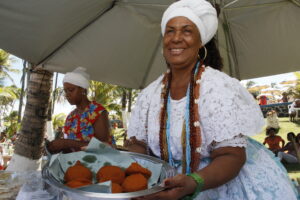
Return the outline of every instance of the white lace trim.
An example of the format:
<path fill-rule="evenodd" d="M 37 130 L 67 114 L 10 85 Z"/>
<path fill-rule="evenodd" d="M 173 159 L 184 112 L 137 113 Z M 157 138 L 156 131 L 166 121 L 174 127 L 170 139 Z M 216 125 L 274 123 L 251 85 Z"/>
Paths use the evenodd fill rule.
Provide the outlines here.
<path fill-rule="evenodd" d="M 211 148 L 212 150 L 217 149 L 223 147 L 229 147 L 227 146 L 234 147 L 247 147 L 247 137 L 241 134 L 240 135 L 233 137 L 234 138 L 224 140 L 220 142 L 214 142 L 211 144 Z"/>

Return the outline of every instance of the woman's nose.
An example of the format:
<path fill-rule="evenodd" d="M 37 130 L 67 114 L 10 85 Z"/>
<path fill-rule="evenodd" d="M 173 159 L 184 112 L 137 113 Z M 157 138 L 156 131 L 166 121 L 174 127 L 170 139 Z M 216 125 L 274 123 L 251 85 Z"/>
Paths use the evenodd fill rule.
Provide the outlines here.
<path fill-rule="evenodd" d="M 176 31 L 172 38 L 173 43 L 174 42 L 178 42 L 182 41 L 182 35 L 180 31 Z"/>

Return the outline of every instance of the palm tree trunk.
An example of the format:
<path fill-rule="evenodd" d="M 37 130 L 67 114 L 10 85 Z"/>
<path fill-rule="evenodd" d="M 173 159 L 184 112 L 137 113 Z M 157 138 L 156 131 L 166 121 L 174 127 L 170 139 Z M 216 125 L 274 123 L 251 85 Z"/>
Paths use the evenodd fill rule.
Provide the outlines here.
<path fill-rule="evenodd" d="M 53 73 L 45 70 L 40 67 L 35 67 L 31 73 L 30 80 L 28 84 L 28 88 L 27 99 L 24 115 L 21 126 L 20 136 L 16 142 L 15 149 L 15 154 L 17 154 L 33 160 L 39 159 L 42 155 L 44 136 L 46 128 L 46 124 L 50 98 L 52 86 L 52 81 Z"/>

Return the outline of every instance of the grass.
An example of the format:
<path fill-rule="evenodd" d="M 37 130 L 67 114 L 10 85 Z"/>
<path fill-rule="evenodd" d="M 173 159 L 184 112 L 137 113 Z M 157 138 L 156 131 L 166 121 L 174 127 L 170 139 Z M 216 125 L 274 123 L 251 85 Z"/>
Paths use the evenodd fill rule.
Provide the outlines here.
<path fill-rule="evenodd" d="M 286 142 L 287 144 L 287 133 L 289 132 L 293 132 L 296 134 L 300 133 L 300 120 L 294 123 L 289 121 L 289 118 L 279 118 L 279 124 L 280 128 L 278 133 L 277 135 L 281 136 Z M 300 165 L 298 164 L 286 164 L 284 165 L 288 171 L 289 177 L 292 179 L 298 180 L 299 184 L 300 182 Z M 265 127 L 261 133 L 257 135 L 252 137 L 254 139 L 261 143 L 263 143 L 264 140 L 266 136 L 265 131 Z"/>
<path fill-rule="evenodd" d="M 280 128 L 278 133 L 277 135 L 281 136 L 287 143 L 287 137 L 286 137 L 288 132 L 294 132 L 295 134 L 300 133 L 300 120 L 299 120 L 295 123 L 290 122 L 288 117 L 284 118 L 279 118 L 279 124 Z M 261 133 L 257 135 L 252 137 L 254 139 L 262 143 L 263 143 L 264 140 L 266 136 L 265 131 L 265 127 Z"/>

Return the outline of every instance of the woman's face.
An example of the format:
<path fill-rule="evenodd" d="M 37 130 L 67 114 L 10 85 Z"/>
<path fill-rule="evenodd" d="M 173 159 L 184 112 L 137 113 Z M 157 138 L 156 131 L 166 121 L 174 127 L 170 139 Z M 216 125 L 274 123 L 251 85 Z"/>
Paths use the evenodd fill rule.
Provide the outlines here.
<path fill-rule="evenodd" d="M 290 133 L 287 135 L 287 139 L 290 141 L 293 141 L 291 140 L 295 139 L 295 135 Z"/>
<path fill-rule="evenodd" d="M 198 52 L 201 47 L 200 33 L 199 33 L 198 29 L 194 23 L 185 17 L 175 17 L 168 21 L 167 23 L 163 40 L 163 53 L 166 60 L 172 67 L 184 67 L 188 66 L 192 64 L 196 61 L 198 56 Z"/>
<path fill-rule="evenodd" d="M 84 90 L 84 89 L 78 86 L 74 85 L 70 83 L 65 83 L 63 84 L 64 88 L 64 92 L 66 97 L 68 101 L 71 105 L 78 105 L 81 101 L 83 96 Z"/>
<path fill-rule="evenodd" d="M 273 130 L 269 130 L 269 135 L 271 136 L 275 136 L 276 132 Z"/>

